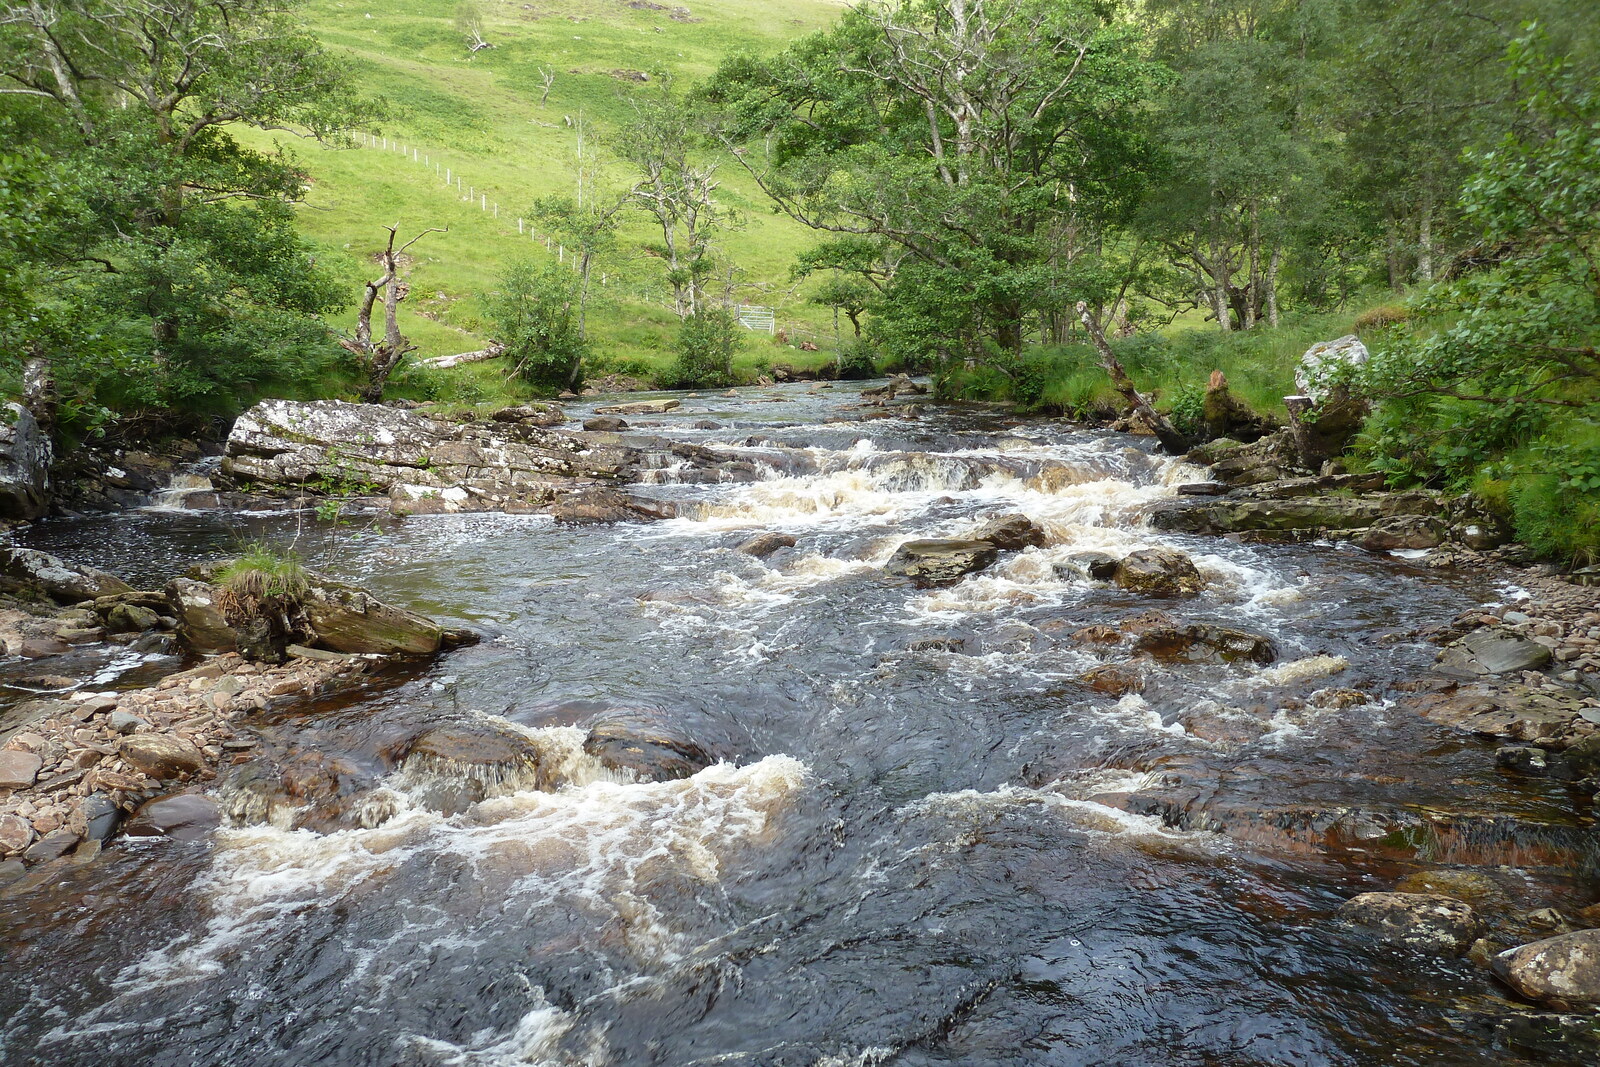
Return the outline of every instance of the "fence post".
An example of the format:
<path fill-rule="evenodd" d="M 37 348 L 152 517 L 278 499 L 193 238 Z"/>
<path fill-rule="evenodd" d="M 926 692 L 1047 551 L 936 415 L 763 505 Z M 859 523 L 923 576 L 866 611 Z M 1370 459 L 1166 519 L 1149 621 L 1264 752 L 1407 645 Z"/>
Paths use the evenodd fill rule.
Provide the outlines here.
<path fill-rule="evenodd" d="M 487 211 L 487 203 L 486 194 L 481 194 L 481 198 L 480 211 Z"/>

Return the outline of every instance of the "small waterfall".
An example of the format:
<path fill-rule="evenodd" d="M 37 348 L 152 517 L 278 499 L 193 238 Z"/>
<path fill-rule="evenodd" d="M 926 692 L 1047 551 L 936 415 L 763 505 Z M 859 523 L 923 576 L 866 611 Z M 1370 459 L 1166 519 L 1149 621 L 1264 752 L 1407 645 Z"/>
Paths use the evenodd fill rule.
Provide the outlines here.
<path fill-rule="evenodd" d="M 155 491 L 148 506 L 155 509 L 174 510 L 191 510 L 218 506 L 215 487 L 210 476 L 220 468 L 221 457 L 206 457 L 172 474 L 166 487 Z"/>

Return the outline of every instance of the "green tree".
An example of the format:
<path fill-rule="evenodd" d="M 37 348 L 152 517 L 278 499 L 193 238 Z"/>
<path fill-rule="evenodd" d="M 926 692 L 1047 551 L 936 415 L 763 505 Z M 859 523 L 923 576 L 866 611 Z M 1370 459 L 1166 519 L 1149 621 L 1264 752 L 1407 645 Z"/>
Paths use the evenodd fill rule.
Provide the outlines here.
<path fill-rule="evenodd" d="M 530 383 L 546 389 L 575 389 L 581 384 L 582 366 L 586 345 L 578 325 L 579 281 L 574 272 L 552 261 L 539 266 L 527 260 L 511 264 L 500 278 L 497 289 L 484 299 L 498 339 L 519 376 Z"/>
<path fill-rule="evenodd" d="M 739 345 L 741 329 L 732 311 L 722 306 L 707 304 L 682 320 L 677 341 L 677 356 L 666 377 L 664 384 L 671 388 L 704 388 L 721 387 L 733 384 L 732 359 Z"/>

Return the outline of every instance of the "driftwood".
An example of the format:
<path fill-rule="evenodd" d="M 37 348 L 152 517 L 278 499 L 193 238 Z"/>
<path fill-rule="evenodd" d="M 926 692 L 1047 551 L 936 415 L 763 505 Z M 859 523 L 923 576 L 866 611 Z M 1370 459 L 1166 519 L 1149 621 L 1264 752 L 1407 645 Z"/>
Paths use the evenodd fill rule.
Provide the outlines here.
<path fill-rule="evenodd" d="M 420 365 L 438 369 L 448 369 L 459 365 L 479 362 L 498 357 L 504 354 L 506 350 L 505 346 L 498 342 L 491 342 L 489 346 L 483 349 L 421 360 Z"/>
<path fill-rule="evenodd" d="M 1115 355 L 1098 324 L 1090 313 L 1086 303 L 1079 301 L 1076 306 L 1079 317 L 1101 359 L 1100 365 L 1110 376 L 1113 386 L 1127 401 L 1135 414 L 1150 427 L 1165 452 L 1174 455 L 1186 454 L 1192 446 L 1190 439 L 1176 430 L 1168 420 L 1154 409 L 1138 391 Z"/>

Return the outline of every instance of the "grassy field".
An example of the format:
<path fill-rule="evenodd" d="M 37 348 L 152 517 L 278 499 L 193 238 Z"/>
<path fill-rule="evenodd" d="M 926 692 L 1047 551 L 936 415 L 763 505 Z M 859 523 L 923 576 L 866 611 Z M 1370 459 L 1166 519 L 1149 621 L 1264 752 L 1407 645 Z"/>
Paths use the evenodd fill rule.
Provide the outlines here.
<path fill-rule="evenodd" d="M 424 358 L 482 347 L 485 328 L 480 296 L 511 261 L 558 255 L 517 220 L 536 197 L 573 193 L 579 124 L 600 151 L 629 111 L 628 94 L 654 91 L 663 78 L 687 82 L 708 76 L 724 55 L 741 49 L 773 50 L 832 21 L 842 6 L 832 0 L 695 0 L 688 7 L 637 0 L 480 0 L 489 48 L 473 53 L 455 26 L 456 0 L 397 0 L 381 6 L 314 0 L 302 10 L 310 26 L 333 48 L 350 53 L 364 88 L 385 98 L 393 110 L 375 143 L 337 151 L 280 134 L 247 133 L 246 140 L 263 148 L 275 142 L 296 155 L 313 179 L 310 194 L 300 211 L 304 232 L 340 264 L 354 298 L 389 225 L 399 223 L 403 240 L 428 227 L 448 227 L 448 233 L 430 233 L 412 248 L 411 296 L 402 307 L 402 327 Z M 811 305 L 787 280 L 794 254 L 814 239 L 807 229 L 774 212 L 748 178 L 730 164 L 719 171 L 721 203 L 739 213 L 739 224 L 720 238 L 719 253 L 737 272 L 741 300 L 773 306 L 793 341 L 812 340 L 824 351 L 811 354 L 752 333 L 737 363 L 749 369 L 774 361 L 813 366 L 831 357 L 834 337 L 831 311 Z M 618 249 L 596 268 L 606 276 L 590 318 L 594 369 L 645 372 L 666 363 L 675 328 L 659 261 L 643 249 L 658 233 L 637 213 L 624 222 Z M 610 166 L 602 186 L 621 192 L 631 177 L 623 166 Z M 460 382 L 488 384 L 499 370 L 462 371 Z M 555 74 L 546 104 L 540 106 L 544 70 Z M 334 321 L 343 327 L 354 322 L 353 308 Z"/>

